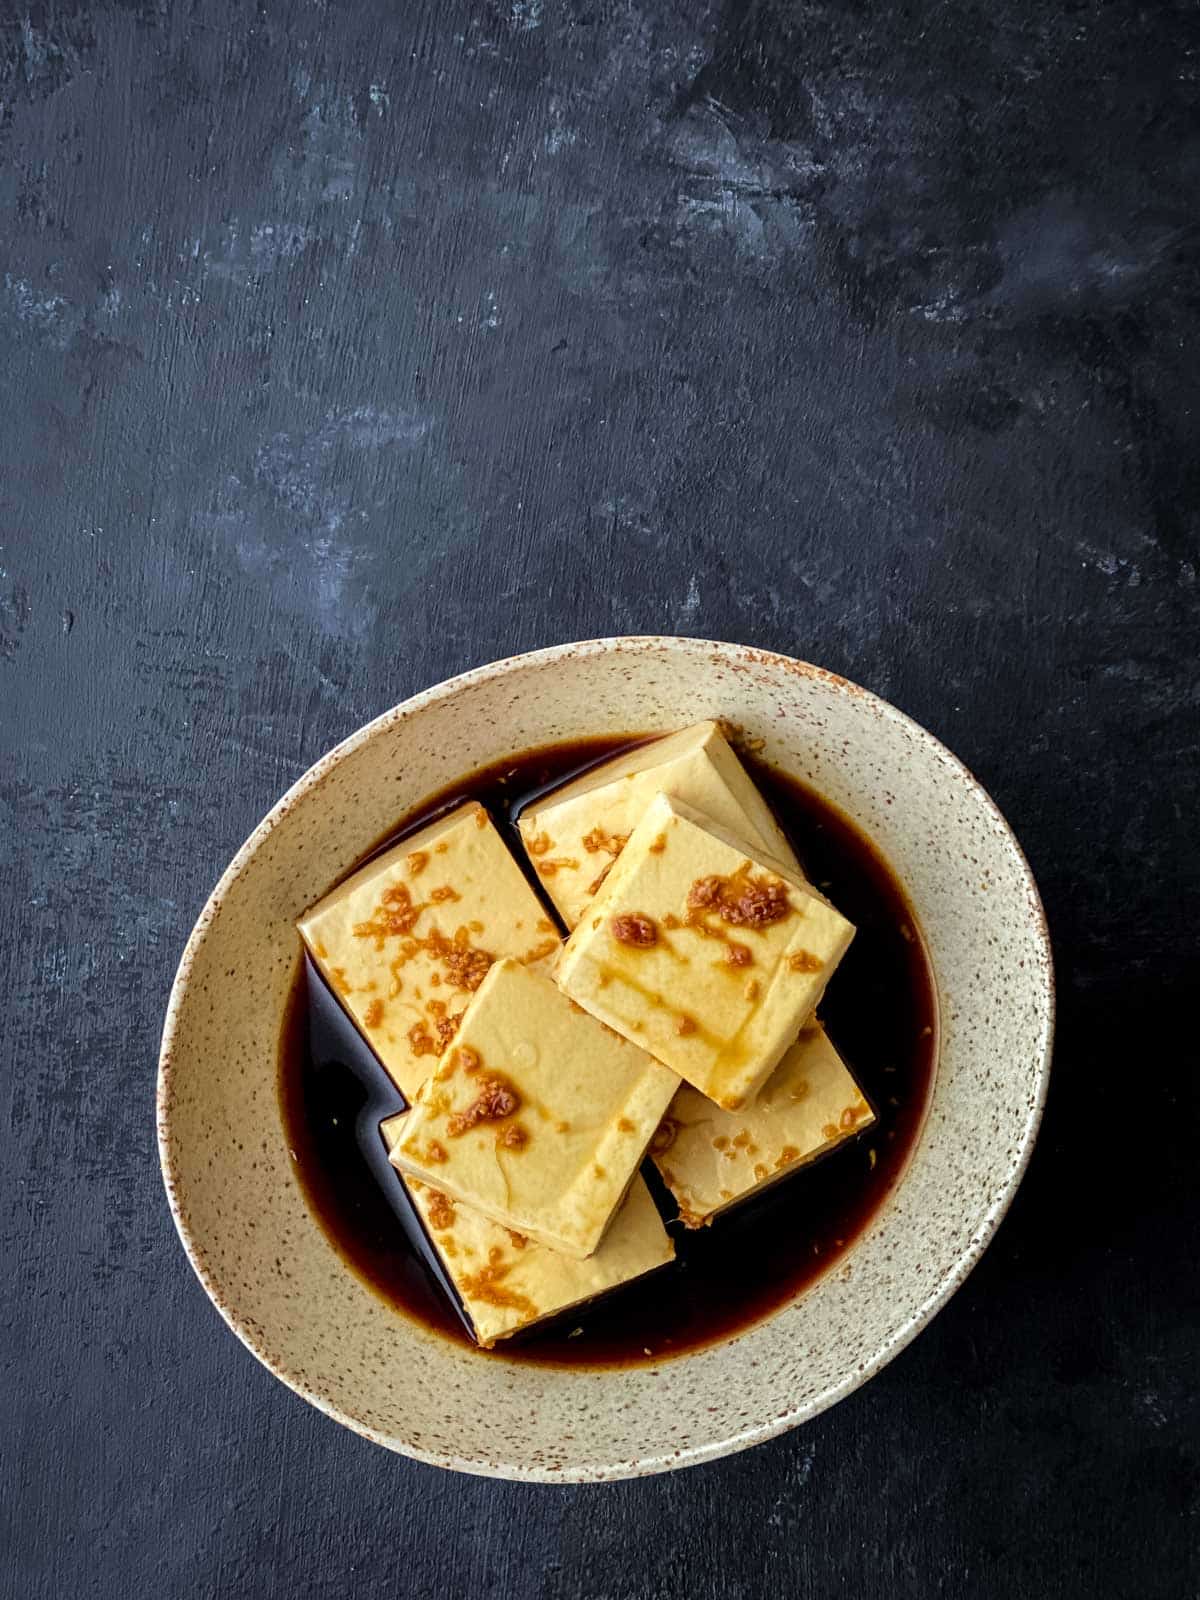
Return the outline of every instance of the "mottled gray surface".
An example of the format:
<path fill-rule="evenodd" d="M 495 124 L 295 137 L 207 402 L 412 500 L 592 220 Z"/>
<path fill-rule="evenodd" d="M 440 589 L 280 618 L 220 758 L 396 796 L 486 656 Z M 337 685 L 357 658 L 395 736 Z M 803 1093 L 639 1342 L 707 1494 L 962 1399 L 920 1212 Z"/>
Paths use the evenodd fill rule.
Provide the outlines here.
<path fill-rule="evenodd" d="M 1200 13 L 1191 4 L 951 5 L 557 3 L 235 5 L 93 2 L 76 9 L 0 7 L 0 967 L 7 996 L 3 1086 L 4 1593 L 259 1596 L 387 1591 L 411 1596 L 615 1600 L 814 1594 L 1183 1597 L 1200 1586 L 1195 1043 L 1184 985 L 1194 985 L 1198 742 Z M 624 631 L 680 631 L 774 646 L 846 672 L 927 722 L 979 772 L 1013 820 L 1043 885 L 1061 962 L 1060 1045 L 1046 1128 L 1025 1187 L 995 1246 L 948 1312 L 872 1385 L 804 1431 L 726 1463 L 632 1485 L 540 1491 L 457 1478 L 396 1460 L 320 1418 L 253 1363 L 212 1313 L 176 1242 L 156 1170 L 150 1101 L 161 1009 L 183 940 L 217 872 L 276 794 L 337 738 L 413 690 L 470 664 L 558 639 Z"/>

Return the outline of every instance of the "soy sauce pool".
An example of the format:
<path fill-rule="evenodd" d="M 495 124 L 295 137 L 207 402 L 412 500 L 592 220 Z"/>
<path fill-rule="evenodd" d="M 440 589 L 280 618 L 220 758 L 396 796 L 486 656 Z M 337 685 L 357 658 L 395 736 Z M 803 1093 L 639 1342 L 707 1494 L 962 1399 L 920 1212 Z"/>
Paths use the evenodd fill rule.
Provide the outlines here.
<path fill-rule="evenodd" d="M 820 796 L 786 775 L 743 753 L 747 768 L 776 812 L 809 877 L 858 928 L 820 1008 L 825 1027 L 876 1110 L 878 1120 L 865 1134 L 696 1231 L 668 1220 L 677 1251 L 675 1262 L 595 1303 L 510 1339 L 480 1356 L 539 1364 L 612 1367 L 654 1363 L 730 1337 L 780 1309 L 845 1255 L 898 1182 L 920 1132 L 936 1060 L 936 1000 L 927 952 L 902 888 L 870 841 Z M 286 1133 L 308 1202 L 331 1240 L 358 1275 L 395 1308 L 452 1340 L 473 1345 L 469 1326 L 395 1172 L 387 1162 L 378 1123 L 405 1105 L 374 1055 L 312 966 L 301 962 L 280 1040 L 280 1095 Z M 530 798 L 640 740 L 628 737 L 557 744 L 512 757 L 435 797 L 382 840 L 363 860 L 468 798 L 484 803 L 535 885 L 514 821 Z M 673 1202 L 649 1162 L 643 1172 L 665 1218 L 676 1216 Z"/>

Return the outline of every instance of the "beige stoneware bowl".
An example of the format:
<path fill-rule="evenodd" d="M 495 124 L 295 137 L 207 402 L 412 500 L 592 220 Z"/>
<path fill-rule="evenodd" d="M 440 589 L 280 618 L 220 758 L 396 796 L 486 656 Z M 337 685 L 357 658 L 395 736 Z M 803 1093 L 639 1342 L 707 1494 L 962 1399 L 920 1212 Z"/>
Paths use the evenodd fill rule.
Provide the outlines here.
<path fill-rule="evenodd" d="M 268 1368 L 317 1407 L 381 1444 L 433 1464 L 479 1473 L 543 1481 L 610 1479 L 663 1471 L 733 1452 L 808 1420 L 874 1375 L 936 1314 L 978 1259 L 1015 1192 L 1035 1138 L 1047 1082 L 1053 1022 L 1051 957 L 1042 909 L 1027 863 L 1001 815 L 964 767 L 928 733 L 874 695 L 816 667 L 754 649 L 682 638 L 643 637 L 569 644 L 491 664 L 423 692 L 359 730 L 307 772 L 255 830 L 220 880 L 189 939 L 170 998 L 159 1061 L 158 1132 L 165 1184 L 182 1241 L 207 1292 L 232 1329 Z M 482 1357 L 419 1326 L 385 1304 L 348 1269 L 310 1212 L 290 1164 L 277 1097 L 277 1050 L 282 1014 L 299 953 L 294 921 L 381 835 L 439 789 L 504 756 L 538 744 L 595 734 L 676 729 L 706 717 L 725 717 L 764 742 L 763 756 L 813 786 L 857 822 L 884 852 L 907 889 L 933 958 L 940 1013 L 939 1059 L 928 1118 L 903 1180 L 848 1255 L 787 1307 L 729 1341 L 653 1365 L 620 1371 L 545 1368 Z"/>

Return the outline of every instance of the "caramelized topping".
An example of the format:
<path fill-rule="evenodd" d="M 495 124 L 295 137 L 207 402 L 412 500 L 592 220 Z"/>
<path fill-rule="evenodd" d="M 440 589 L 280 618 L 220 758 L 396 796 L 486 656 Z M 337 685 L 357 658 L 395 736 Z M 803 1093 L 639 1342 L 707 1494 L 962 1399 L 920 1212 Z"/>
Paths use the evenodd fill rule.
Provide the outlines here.
<path fill-rule="evenodd" d="M 766 737 L 759 735 L 751 735 L 743 725 L 720 717 L 719 725 L 727 740 L 739 750 L 757 756 L 766 748 Z"/>
<path fill-rule="evenodd" d="M 522 1125 L 518 1123 L 512 1123 L 496 1134 L 496 1143 L 498 1147 L 510 1149 L 521 1149 L 527 1144 L 529 1137 L 528 1130 Z"/>
<path fill-rule="evenodd" d="M 460 900 L 461 896 L 451 885 L 440 885 L 430 890 L 430 900 L 434 903 L 441 903 Z"/>
<path fill-rule="evenodd" d="M 547 854 L 552 847 L 552 841 L 549 835 L 544 831 L 528 841 L 526 847 L 530 855 L 537 856 Z"/>
<path fill-rule="evenodd" d="M 599 891 L 616 861 L 610 860 L 604 864 L 600 871 L 588 886 L 586 892 L 588 896 L 593 896 Z"/>
<path fill-rule="evenodd" d="M 429 1204 L 428 1219 L 430 1227 L 436 1231 L 446 1231 L 453 1226 L 456 1214 L 453 1202 L 445 1193 L 434 1188 L 428 1188 Z"/>
<path fill-rule="evenodd" d="M 558 950 L 559 940 L 556 938 L 544 940 L 527 951 L 519 958 L 524 965 L 532 965 Z"/>
<path fill-rule="evenodd" d="M 470 945 L 464 928 L 459 930 L 452 941 L 434 929 L 425 940 L 426 949 L 445 967 L 448 978 L 457 988 L 472 992 L 479 987 L 495 959 L 489 953 Z"/>
<path fill-rule="evenodd" d="M 452 940 L 434 926 L 422 937 L 414 937 L 414 928 L 427 904 L 414 902 L 406 884 L 394 884 L 385 890 L 371 918 L 352 927 L 355 937 L 373 939 L 377 951 L 382 949 L 387 938 L 399 938 L 404 941 L 390 965 L 393 997 L 401 990 L 400 969 L 421 950 L 444 967 L 446 980 L 456 987 L 469 991 L 478 988 L 494 959 L 490 953 L 472 946 L 470 933 L 482 931 L 482 924 L 472 922 L 456 930 Z M 441 902 L 461 898 L 452 887 L 446 885 L 432 890 L 431 901 Z M 410 860 L 425 853 L 417 851 Z M 433 982 L 440 981 L 435 973 Z"/>
<path fill-rule="evenodd" d="M 678 1036 L 684 1037 L 696 1032 L 697 1024 L 693 1018 L 685 1014 L 680 1014 L 677 1018 L 675 1024 L 675 1031 Z"/>
<path fill-rule="evenodd" d="M 521 1104 L 520 1096 L 509 1080 L 498 1074 L 490 1074 L 479 1078 L 477 1098 L 466 1108 L 451 1115 L 447 1122 L 447 1132 L 452 1137 L 459 1137 L 481 1123 L 501 1121 L 515 1114 Z M 525 1143 L 524 1133 L 516 1143 Z"/>
<path fill-rule="evenodd" d="M 613 937 L 622 944 L 640 948 L 647 948 L 656 944 L 658 939 L 658 927 L 651 918 L 639 913 L 625 913 L 612 918 L 611 927 Z"/>
<path fill-rule="evenodd" d="M 728 875 L 710 875 L 695 881 L 689 891 L 687 902 L 690 910 L 713 913 L 730 926 L 760 928 L 782 921 L 792 910 L 786 887 L 780 880 L 763 876 L 755 878 L 747 861 L 736 873 Z"/>
<path fill-rule="evenodd" d="M 395 884 L 385 889 L 371 919 L 354 925 L 352 932 L 356 938 L 374 938 L 376 950 L 381 950 L 386 939 L 390 937 L 403 937 L 411 934 L 423 907 L 414 904 L 407 885 Z"/>
<path fill-rule="evenodd" d="M 481 1064 L 481 1059 L 477 1051 L 466 1045 L 462 1045 L 456 1050 L 454 1061 L 466 1074 L 472 1075 L 478 1072 Z"/>
<path fill-rule="evenodd" d="M 449 1044 L 453 1040 L 464 1013 L 460 1012 L 450 1015 L 441 1015 L 436 1018 L 435 1023 L 439 1052 L 444 1051 Z"/>
<path fill-rule="evenodd" d="M 382 1022 L 384 1013 L 384 1001 L 377 996 L 369 1004 L 364 1015 L 364 1024 L 369 1029 L 377 1029 Z"/>
<path fill-rule="evenodd" d="M 735 968 L 740 968 L 752 964 L 753 957 L 749 947 L 736 941 L 730 940 L 726 946 L 724 959 L 727 964 Z"/>
<path fill-rule="evenodd" d="M 792 971 L 804 973 L 816 973 L 822 970 L 823 964 L 819 958 L 807 951 L 801 951 L 792 954 L 788 959 L 788 964 Z"/>
<path fill-rule="evenodd" d="M 430 1139 L 426 1148 L 426 1161 L 431 1164 L 444 1164 L 448 1158 L 445 1148 L 439 1141 Z"/>
<path fill-rule="evenodd" d="M 547 858 L 535 860 L 536 870 L 544 877 L 551 877 L 561 868 L 565 870 L 578 870 L 579 863 L 577 859 L 567 857 Z"/>
<path fill-rule="evenodd" d="M 667 841 L 665 833 L 660 833 L 649 846 L 649 852 L 657 854 L 661 853 L 665 850 Z"/>
<path fill-rule="evenodd" d="M 629 834 L 610 834 L 600 827 L 595 827 L 584 837 L 582 843 L 588 853 L 606 853 L 615 859 L 622 851 L 630 836 Z"/>
<path fill-rule="evenodd" d="M 539 1315 L 538 1308 L 526 1295 L 504 1286 L 504 1281 L 511 1269 L 511 1264 L 502 1264 L 494 1260 L 477 1272 L 460 1278 L 460 1288 L 464 1300 L 488 1304 L 501 1309 L 513 1309 L 525 1317 L 533 1319 Z"/>
<path fill-rule="evenodd" d="M 430 1033 L 427 1022 L 423 1018 L 411 1026 L 406 1035 L 413 1054 L 418 1057 L 426 1055 L 436 1055 L 440 1053 L 439 1045 Z"/>
<path fill-rule="evenodd" d="M 410 875 L 414 877 L 420 874 L 428 863 L 428 853 L 424 851 L 416 851 L 409 854 L 406 858 L 406 864 Z"/>

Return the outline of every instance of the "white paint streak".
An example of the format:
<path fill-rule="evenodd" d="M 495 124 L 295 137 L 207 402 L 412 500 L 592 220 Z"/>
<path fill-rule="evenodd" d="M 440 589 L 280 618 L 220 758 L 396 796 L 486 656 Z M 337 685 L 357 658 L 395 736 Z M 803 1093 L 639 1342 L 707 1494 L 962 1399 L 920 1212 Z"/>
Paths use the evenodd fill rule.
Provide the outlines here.
<path fill-rule="evenodd" d="M 957 302 L 955 290 L 948 290 L 934 300 L 911 308 L 912 314 L 919 315 L 930 322 L 959 323 L 964 321 L 967 315 L 966 308 Z"/>
<path fill-rule="evenodd" d="M 547 154 L 555 156 L 576 143 L 578 138 L 577 131 L 566 125 L 564 110 L 560 100 L 552 98 L 549 105 L 550 127 L 544 138 L 544 148 Z"/>
<path fill-rule="evenodd" d="M 1142 1408 L 1155 1428 L 1161 1428 L 1167 1425 L 1169 1418 L 1160 1397 L 1155 1391 L 1147 1390 L 1140 1394 L 1139 1401 Z"/>
<path fill-rule="evenodd" d="M 1085 569 L 1091 567 L 1108 577 L 1121 580 L 1129 587 L 1139 587 L 1142 582 L 1142 574 L 1139 566 L 1129 559 L 1110 552 L 1104 552 L 1085 542 L 1081 542 L 1076 546 L 1086 555 L 1081 564 Z"/>
<path fill-rule="evenodd" d="M 511 24 L 515 31 L 524 32 L 535 30 L 541 25 L 543 18 L 543 0 L 512 0 L 510 16 Z"/>
<path fill-rule="evenodd" d="M 202 239 L 191 241 L 183 254 L 200 259 L 203 275 L 247 286 L 261 276 L 275 271 L 281 264 L 297 259 L 318 237 L 310 227 L 287 221 L 257 223 L 247 232 L 237 220 L 217 227 L 213 244 L 206 248 Z"/>
<path fill-rule="evenodd" d="M 793 1525 L 796 1496 L 806 1488 L 812 1475 L 815 1461 L 815 1447 L 809 1447 L 800 1454 L 799 1458 L 788 1465 L 785 1476 L 786 1491 L 775 1498 L 767 1518 L 768 1525 L 775 1528 Z"/>
<path fill-rule="evenodd" d="M 755 141 L 750 149 L 745 148 L 725 107 L 711 97 L 693 110 L 671 137 L 670 156 L 681 172 L 684 186 L 676 198 L 676 244 L 688 243 L 687 236 L 701 231 L 728 237 L 744 257 L 768 263 L 806 246 L 815 218 L 815 182 L 825 170 L 809 151 L 782 141 Z"/>
<path fill-rule="evenodd" d="M 65 349 L 84 323 L 84 314 L 60 294 L 40 295 L 29 281 L 6 273 L 3 280 L 4 303 L 15 320 L 58 348 Z"/>

